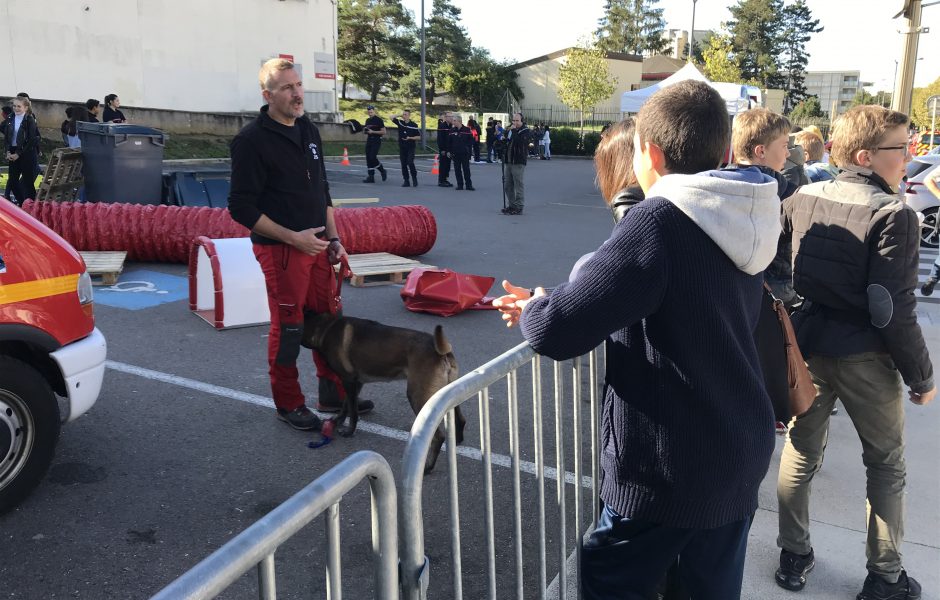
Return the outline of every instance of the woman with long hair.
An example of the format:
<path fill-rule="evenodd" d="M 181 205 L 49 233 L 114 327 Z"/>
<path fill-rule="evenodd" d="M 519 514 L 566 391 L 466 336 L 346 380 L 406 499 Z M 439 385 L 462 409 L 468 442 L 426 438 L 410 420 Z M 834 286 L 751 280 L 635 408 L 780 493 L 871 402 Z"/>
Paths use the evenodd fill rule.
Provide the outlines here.
<path fill-rule="evenodd" d="M 39 171 L 38 158 L 40 135 L 37 123 L 30 110 L 30 99 L 18 97 L 12 101 L 13 116 L 5 122 L 4 130 L 5 144 L 5 157 L 9 165 L 9 190 L 15 198 L 14 202 L 19 206 L 28 198 L 34 198 L 36 194 L 34 183 Z"/>

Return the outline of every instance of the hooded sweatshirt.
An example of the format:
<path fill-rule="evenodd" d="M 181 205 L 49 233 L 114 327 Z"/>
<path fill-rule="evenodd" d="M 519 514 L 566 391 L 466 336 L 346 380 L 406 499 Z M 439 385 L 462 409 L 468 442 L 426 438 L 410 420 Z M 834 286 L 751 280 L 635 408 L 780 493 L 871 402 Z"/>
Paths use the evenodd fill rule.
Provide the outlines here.
<path fill-rule="evenodd" d="M 650 189 L 645 200 L 633 206 L 615 228 L 612 235 L 582 267 L 574 281 L 557 286 L 549 295 L 530 301 L 521 316 L 522 333 L 536 351 L 559 361 L 581 355 L 607 339 L 606 392 L 602 414 L 602 500 L 621 516 L 677 527 L 712 528 L 750 517 L 756 509 L 758 487 L 767 470 L 774 445 L 773 408 L 765 390 L 754 338 L 761 303 L 762 271 L 774 256 L 780 231 L 776 182 L 752 168 L 739 171 L 665 176 Z"/>

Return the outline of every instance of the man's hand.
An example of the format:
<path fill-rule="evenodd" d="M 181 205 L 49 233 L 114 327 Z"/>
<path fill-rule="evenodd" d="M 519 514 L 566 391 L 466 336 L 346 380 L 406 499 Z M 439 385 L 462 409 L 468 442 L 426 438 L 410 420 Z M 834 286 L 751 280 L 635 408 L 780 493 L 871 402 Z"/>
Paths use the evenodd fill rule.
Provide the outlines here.
<path fill-rule="evenodd" d="M 930 403 L 937 394 L 937 390 L 936 386 L 928 392 L 918 394 L 909 390 L 909 393 L 911 402 L 917 405 L 926 405 Z"/>
<path fill-rule="evenodd" d="M 15 162 L 19 157 L 19 155 L 15 153 L 10 153 L 7 155 L 7 159 L 11 162 Z"/>
<path fill-rule="evenodd" d="M 294 232 L 289 243 L 299 250 L 309 255 L 314 256 L 327 249 L 329 242 L 321 239 L 316 235 L 325 230 L 324 226 L 304 230 L 299 232 Z"/>
<path fill-rule="evenodd" d="M 348 258 L 348 254 L 343 246 L 339 241 L 329 243 L 328 250 L 328 259 L 330 263 L 334 265 L 340 263 L 343 258 Z"/>
<path fill-rule="evenodd" d="M 502 286 L 509 294 L 497 298 L 493 301 L 493 305 L 502 313 L 501 318 L 506 321 L 507 327 L 512 327 L 517 324 L 523 310 L 530 300 L 545 295 L 545 290 L 541 287 L 536 288 L 534 294 L 530 294 L 528 289 L 516 286 L 503 279 Z"/>

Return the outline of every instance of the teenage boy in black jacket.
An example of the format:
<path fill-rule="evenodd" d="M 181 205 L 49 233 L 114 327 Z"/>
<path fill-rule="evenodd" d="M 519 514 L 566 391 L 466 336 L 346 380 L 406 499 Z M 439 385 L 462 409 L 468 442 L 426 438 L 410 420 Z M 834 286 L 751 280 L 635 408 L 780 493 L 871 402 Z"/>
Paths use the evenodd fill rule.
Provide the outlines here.
<path fill-rule="evenodd" d="M 264 273 L 268 296 L 271 323 L 268 345 L 269 374 L 278 418 L 301 430 L 319 429 L 320 419 L 305 406 L 305 399 L 299 384 L 296 360 L 299 354 L 305 311 L 327 312 L 335 295 L 335 278 L 332 266 L 347 255 L 338 236 L 322 153 L 322 142 L 317 128 L 304 116 L 303 89 L 300 76 L 291 62 L 284 59 L 271 59 L 262 66 L 259 76 L 263 97 L 267 105 L 262 108 L 259 117 L 244 127 L 231 142 L 232 173 L 229 209 L 233 219 L 251 230 L 253 249 Z M 327 388 L 321 378 L 319 410 L 337 412 L 340 404 L 326 405 Z M 331 376 L 324 361 L 314 352 L 319 377 Z M 371 404 L 360 400 L 360 409 L 371 410 Z"/>
<path fill-rule="evenodd" d="M 394 117 L 392 121 L 398 129 L 398 134 L 400 157 L 403 179 L 402 187 L 418 186 L 417 177 L 417 171 L 414 162 L 416 142 L 420 140 L 420 130 L 417 124 L 411 120 L 410 110 L 405 109 L 400 117 Z M 412 184 L 409 183 L 409 172 L 411 177 Z"/>

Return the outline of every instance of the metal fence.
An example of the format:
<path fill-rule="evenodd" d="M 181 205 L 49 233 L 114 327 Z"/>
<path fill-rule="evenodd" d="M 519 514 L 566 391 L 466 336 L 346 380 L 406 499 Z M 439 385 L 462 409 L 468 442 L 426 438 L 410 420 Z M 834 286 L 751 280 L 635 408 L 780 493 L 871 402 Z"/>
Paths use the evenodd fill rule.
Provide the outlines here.
<path fill-rule="evenodd" d="M 508 437 L 512 483 L 512 553 L 514 564 L 513 585 L 501 584 L 502 595 L 511 587 L 515 598 L 533 597 L 533 589 L 526 591 L 524 572 L 524 550 L 537 553 L 538 574 L 535 580 L 539 598 L 546 598 L 547 588 L 557 589 L 560 597 L 567 598 L 571 589 L 578 590 L 577 567 L 580 562 L 581 538 L 597 519 L 599 474 L 598 453 L 599 419 L 598 350 L 589 353 L 587 399 L 584 395 L 583 357 L 564 363 L 552 361 L 551 382 L 554 401 L 554 469 L 545 466 L 542 360 L 527 343 L 523 343 L 462 377 L 441 390 L 431 398 L 416 418 L 402 461 L 400 516 L 402 539 L 401 571 L 403 598 L 413 600 L 426 599 L 430 582 L 430 565 L 425 547 L 425 526 L 422 505 L 425 461 L 434 433 L 446 421 L 446 440 L 449 492 L 451 573 L 453 590 L 445 596 L 457 600 L 463 599 L 464 571 L 460 529 L 477 523 L 461 523 L 459 497 L 469 495 L 480 499 L 484 516 L 482 523 L 485 540 L 485 593 L 475 590 L 473 597 L 496 598 L 497 581 L 496 534 L 494 522 L 493 442 L 490 427 L 491 387 L 503 380 L 507 385 Z M 471 489 L 469 494 L 462 494 L 458 474 L 454 408 L 474 397 L 478 398 L 482 473 L 482 490 Z M 519 413 L 520 368 L 530 365 L 534 464 L 522 461 Z M 524 543 L 522 520 L 521 467 L 537 479 L 537 523 L 525 531 L 527 536 L 537 537 L 537 544 Z M 558 526 L 551 557 L 547 548 L 545 478 L 556 479 L 553 519 Z M 582 445 L 587 445 L 582 422 L 585 409 L 588 413 L 587 425 L 590 450 L 590 477 L 582 477 Z M 566 436 L 570 423 L 573 473 L 566 471 Z M 559 566 L 558 576 L 552 585 L 546 585 L 549 559 Z M 591 523 L 585 523 L 584 487 L 589 490 Z M 565 370 L 570 370 L 570 394 L 566 393 Z M 565 521 L 570 517 L 569 500 L 573 501 L 573 527 Z M 568 569 L 573 563 L 573 582 L 568 581 Z M 567 419 L 569 401 L 572 421 Z M 576 555 L 569 558 L 572 547 Z"/>
<path fill-rule="evenodd" d="M 544 105 L 540 104 L 528 105 L 523 102 L 521 109 L 529 126 L 543 123 L 552 127 L 559 127 L 563 126 L 575 128 L 580 127 L 582 112 L 563 105 Z M 600 109 L 591 108 L 584 111 L 584 124 L 586 129 L 600 130 L 606 124 L 619 122 L 623 117 L 623 113 L 612 108 Z"/>
<path fill-rule="evenodd" d="M 326 532 L 328 556 L 326 573 L 327 599 L 342 600 L 340 553 L 339 504 L 343 496 L 366 478 L 371 488 L 372 508 L 372 526 L 375 598 L 382 600 L 398 599 L 398 560 L 397 503 L 394 477 L 388 464 L 382 456 L 372 451 L 360 451 L 350 456 L 315 480 L 155 595 L 151 600 L 192 600 L 213 598 L 252 568 L 257 565 L 259 596 L 262 600 L 274 600 L 276 596 L 274 552 L 277 548 L 322 513 L 326 512 Z"/>

